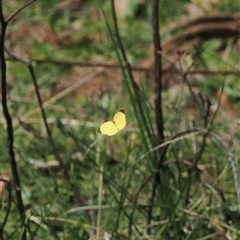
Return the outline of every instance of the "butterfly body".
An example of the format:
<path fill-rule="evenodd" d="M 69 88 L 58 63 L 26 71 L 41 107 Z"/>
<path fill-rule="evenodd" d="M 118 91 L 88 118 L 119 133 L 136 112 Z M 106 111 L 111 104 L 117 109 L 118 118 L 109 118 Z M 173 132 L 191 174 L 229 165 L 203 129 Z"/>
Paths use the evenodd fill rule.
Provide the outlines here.
<path fill-rule="evenodd" d="M 99 127 L 98 132 L 102 133 L 103 134 L 108 136 L 112 136 L 114 135 L 124 128 L 126 124 L 126 115 L 125 110 L 121 109 L 123 110 L 119 110 L 114 116 L 112 121 L 108 121 L 104 123 Z"/>

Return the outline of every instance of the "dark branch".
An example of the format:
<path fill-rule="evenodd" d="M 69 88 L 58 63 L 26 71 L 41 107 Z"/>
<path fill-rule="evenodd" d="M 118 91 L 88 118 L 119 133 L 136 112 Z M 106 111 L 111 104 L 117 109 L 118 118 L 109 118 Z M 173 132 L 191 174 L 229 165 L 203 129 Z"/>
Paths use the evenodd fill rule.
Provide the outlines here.
<path fill-rule="evenodd" d="M 20 181 L 17 169 L 17 165 L 15 157 L 14 146 L 14 138 L 12 120 L 11 116 L 8 109 L 7 98 L 7 84 L 6 67 L 6 63 L 4 51 L 4 46 L 5 36 L 7 25 L 8 24 L 4 19 L 2 8 L 2 2 L 0 2 L 0 19 L 1 23 L 0 44 L 0 49 L 1 73 L 2 95 L 2 107 L 4 116 L 6 121 L 7 131 L 7 142 L 8 154 L 10 162 L 13 181 L 13 184 L 15 191 L 18 209 L 23 226 L 26 226 L 25 225 L 25 211 L 22 199 Z M 26 228 L 24 227 L 24 229 L 22 233 L 22 240 L 26 240 L 27 238 L 26 232 Z"/>
<path fill-rule="evenodd" d="M 157 130 L 157 141 L 155 144 L 160 144 L 164 142 L 164 125 L 163 121 L 162 100 L 162 66 L 161 51 L 162 53 L 161 44 L 161 39 L 159 33 L 160 28 L 159 25 L 159 0 L 152 0 L 152 24 L 153 34 L 154 56 L 154 80 L 155 88 L 154 86 L 155 97 L 154 101 L 155 107 L 155 114 Z M 153 184 L 152 189 L 152 194 L 150 200 L 150 207 L 148 211 L 148 215 L 147 224 L 150 226 L 151 221 L 152 217 L 152 207 L 154 204 L 154 200 L 156 195 L 156 191 L 157 187 L 161 185 L 160 176 L 160 172 L 162 164 L 165 158 L 166 151 L 160 150 L 156 156 L 157 156 L 155 163 L 155 175 Z M 149 227 L 147 230 L 147 234 L 151 235 L 151 228 Z"/>

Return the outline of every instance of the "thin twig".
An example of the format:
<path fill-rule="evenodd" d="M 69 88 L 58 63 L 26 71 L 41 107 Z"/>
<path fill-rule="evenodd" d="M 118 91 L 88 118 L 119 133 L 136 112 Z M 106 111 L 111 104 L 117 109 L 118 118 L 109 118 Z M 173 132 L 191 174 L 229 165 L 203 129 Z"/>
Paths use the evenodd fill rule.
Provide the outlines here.
<path fill-rule="evenodd" d="M 62 167 L 64 168 L 64 165 L 59 153 L 56 145 L 53 139 L 51 131 L 49 126 L 47 122 L 47 119 L 40 93 L 39 88 L 35 74 L 34 69 L 30 60 L 24 59 L 19 57 L 12 53 L 9 49 L 5 48 L 5 51 L 13 58 L 23 63 L 27 66 L 33 82 L 34 87 L 38 102 L 39 107 L 47 134 L 48 138 L 48 140 L 53 150 L 54 154 Z"/>
<path fill-rule="evenodd" d="M 91 68 L 102 67 L 108 69 L 120 69 L 120 68 L 119 64 L 109 63 L 95 62 L 97 61 L 91 62 L 73 61 L 69 61 L 46 59 L 32 59 L 32 62 L 36 62 L 38 64 L 50 64 L 64 66 L 76 66 L 87 67 Z M 199 74 L 206 75 L 233 75 L 240 76 L 240 72 L 236 69 L 232 70 L 231 69 L 225 70 L 217 70 L 197 69 L 192 69 L 194 70 L 189 70 L 187 71 L 189 75 L 195 75 Z M 144 67 L 133 65 L 131 65 L 131 69 L 135 72 L 143 72 L 147 73 L 155 71 L 154 70 L 154 69 L 150 67 Z M 176 70 L 172 68 L 163 69 L 165 68 L 162 69 L 162 74 L 179 74 L 179 71 Z M 7 61 L 17 61 L 14 59 L 10 59 L 6 58 Z"/>
<path fill-rule="evenodd" d="M 9 23 L 14 17 L 28 6 L 32 4 L 32 3 L 36 1 L 37 0 L 31 0 L 25 4 L 20 8 L 10 15 L 6 20 L 7 23 Z"/>
<path fill-rule="evenodd" d="M 162 50 L 161 47 L 161 40 L 159 32 L 160 27 L 159 24 L 159 0 L 153 0 L 152 5 L 152 23 L 153 33 L 154 55 L 154 80 L 155 88 L 154 86 L 155 96 L 154 102 L 155 104 L 155 113 L 157 130 L 159 141 L 157 144 L 162 143 L 164 140 L 164 134 L 163 130 L 164 130 L 162 106 L 162 63 L 161 54 L 160 54 Z"/>

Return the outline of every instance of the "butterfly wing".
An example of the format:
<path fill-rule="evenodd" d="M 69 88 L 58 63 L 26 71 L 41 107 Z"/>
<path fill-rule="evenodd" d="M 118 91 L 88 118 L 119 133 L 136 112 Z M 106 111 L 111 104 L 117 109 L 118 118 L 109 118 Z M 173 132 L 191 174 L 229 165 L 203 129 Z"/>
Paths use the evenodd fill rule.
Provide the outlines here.
<path fill-rule="evenodd" d="M 121 110 L 119 111 L 114 115 L 114 119 L 113 120 L 118 130 L 122 130 L 126 125 L 126 117 L 125 110 Z"/>
<path fill-rule="evenodd" d="M 100 126 L 99 130 L 100 132 L 101 133 L 105 135 L 112 136 L 114 135 L 119 131 L 115 124 L 111 121 L 108 121 L 104 123 Z"/>

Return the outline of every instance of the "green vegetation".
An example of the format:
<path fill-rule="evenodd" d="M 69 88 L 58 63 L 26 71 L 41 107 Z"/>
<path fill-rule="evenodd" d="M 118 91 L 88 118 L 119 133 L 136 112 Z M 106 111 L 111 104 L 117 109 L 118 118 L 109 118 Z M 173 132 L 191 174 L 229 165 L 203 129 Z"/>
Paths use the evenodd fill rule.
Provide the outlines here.
<path fill-rule="evenodd" d="M 174 66 L 169 71 L 163 73 L 162 105 L 156 107 L 153 100 L 157 97 L 153 74 L 154 63 L 150 60 L 153 50 L 152 45 L 151 6 L 150 1 L 136 17 L 137 1 L 131 1 L 124 16 L 117 10 L 119 32 L 128 61 L 133 67 L 134 83 L 128 72 L 114 24 L 111 1 L 77 1 L 51 1 L 36 1 L 15 16 L 8 24 L 5 45 L 14 55 L 23 60 L 31 60 L 37 82 L 35 89 L 29 66 L 5 53 L 7 66 L 7 105 L 13 121 L 14 147 L 17 168 L 20 179 L 22 200 L 25 208 L 24 223 L 19 213 L 19 207 L 14 181 L 9 182 L 0 194 L 0 239 L 9 240 L 24 239 L 25 231 L 27 238 L 36 240 L 45 239 L 87 239 L 145 240 L 172 239 L 190 240 L 203 239 L 240 239 L 240 183 L 239 179 L 240 147 L 240 122 L 239 39 L 235 38 L 220 39 L 215 38 L 200 41 L 196 47 L 188 48 L 186 53 L 169 52 L 161 54 L 163 65 L 169 63 Z M 185 10 L 190 2 L 173 0 L 169 6 L 169 1 L 160 1 L 161 39 L 164 43 L 180 32 L 178 22 L 190 20 Z M 100 134 L 96 131 L 102 123 L 111 119 L 119 109 L 126 109 L 127 126 L 111 138 Z M 0 181 L 3 173 L 12 180 L 11 163 L 8 156 L 6 122 L 3 114 L 0 115 Z M 4 1 L 3 12 L 5 19 L 22 6 L 20 1 Z M 218 12 L 236 12 L 234 1 L 219 2 Z M 161 109 L 163 114 L 164 141 L 160 137 L 156 126 L 159 121 L 156 117 Z M 47 124 L 40 109 L 36 90 L 40 92 Z M 204 14 L 210 15 L 218 10 L 213 6 L 209 10 L 202 10 Z M 170 57 L 178 55 L 176 62 Z"/>

